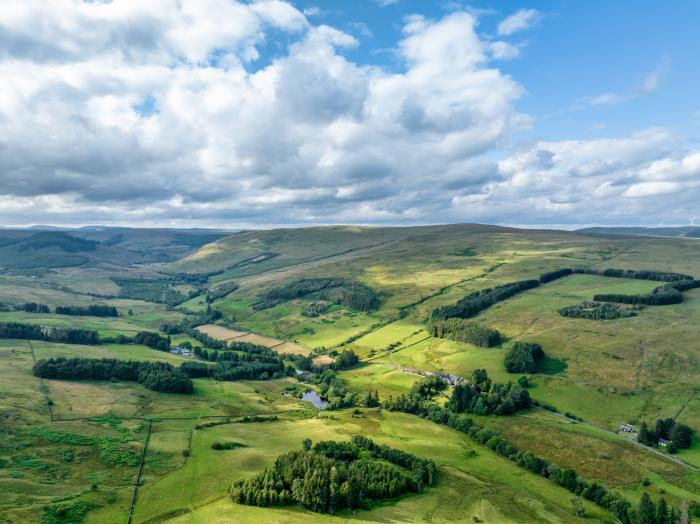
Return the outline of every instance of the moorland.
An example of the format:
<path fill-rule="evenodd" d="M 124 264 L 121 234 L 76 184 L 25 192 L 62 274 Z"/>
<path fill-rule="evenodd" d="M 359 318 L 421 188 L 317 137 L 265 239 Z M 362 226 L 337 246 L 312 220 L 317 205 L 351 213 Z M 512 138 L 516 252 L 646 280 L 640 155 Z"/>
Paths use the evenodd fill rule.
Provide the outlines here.
<path fill-rule="evenodd" d="M 695 230 L 531 230 L 466 224 L 394 228 L 343 226 L 247 231 L 105 228 L 0 230 L 0 515 L 6 522 L 172 522 L 681 522 L 700 515 L 700 287 L 700 246 Z"/>

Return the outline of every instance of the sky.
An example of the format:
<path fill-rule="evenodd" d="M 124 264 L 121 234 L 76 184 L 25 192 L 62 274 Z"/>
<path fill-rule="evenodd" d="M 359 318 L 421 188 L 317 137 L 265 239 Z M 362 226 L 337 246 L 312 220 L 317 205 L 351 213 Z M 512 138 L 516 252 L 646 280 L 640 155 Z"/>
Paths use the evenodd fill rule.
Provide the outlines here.
<path fill-rule="evenodd" d="M 333 224 L 401 225 L 470 222 L 568 228 L 590 225 L 685 225 L 700 219 L 700 1 L 570 0 L 464 2 L 444 0 L 111 0 L 3 0 L 0 12 L 0 225 L 105 225 L 244 228 Z"/>

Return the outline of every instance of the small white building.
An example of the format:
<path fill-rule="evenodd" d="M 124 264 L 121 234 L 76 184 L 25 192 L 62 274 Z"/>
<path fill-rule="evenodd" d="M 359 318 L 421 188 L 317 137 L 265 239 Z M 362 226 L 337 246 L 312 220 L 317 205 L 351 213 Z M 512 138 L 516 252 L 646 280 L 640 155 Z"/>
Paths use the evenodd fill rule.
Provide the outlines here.
<path fill-rule="evenodd" d="M 663 438 L 660 438 L 658 442 L 658 445 L 665 447 L 670 443 L 670 441 Z"/>
<path fill-rule="evenodd" d="M 625 423 L 621 424 L 620 424 L 618 429 L 620 432 L 631 433 L 636 433 L 637 431 L 635 427 L 630 424 Z"/>

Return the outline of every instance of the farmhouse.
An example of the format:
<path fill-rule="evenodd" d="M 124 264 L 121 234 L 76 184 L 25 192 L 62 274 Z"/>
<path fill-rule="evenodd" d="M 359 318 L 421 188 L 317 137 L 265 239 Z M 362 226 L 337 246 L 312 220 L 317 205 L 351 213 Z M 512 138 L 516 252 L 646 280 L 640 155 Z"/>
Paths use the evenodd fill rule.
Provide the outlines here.
<path fill-rule="evenodd" d="M 666 439 L 662 438 L 660 438 L 658 442 L 658 445 L 665 447 L 670 443 L 670 441 Z"/>
<path fill-rule="evenodd" d="M 179 355 L 187 357 L 191 356 L 191 351 L 188 349 L 180 347 L 171 347 L 170 349 L 170 353 L 172 354 Z"/>
<path fill-rule="evenodd" d="M 630 424 L 624 423 L 619 425 L 618 431 L 620 432 L 631 433 L 636 433 L 637 431 L 635 427 Z"/>

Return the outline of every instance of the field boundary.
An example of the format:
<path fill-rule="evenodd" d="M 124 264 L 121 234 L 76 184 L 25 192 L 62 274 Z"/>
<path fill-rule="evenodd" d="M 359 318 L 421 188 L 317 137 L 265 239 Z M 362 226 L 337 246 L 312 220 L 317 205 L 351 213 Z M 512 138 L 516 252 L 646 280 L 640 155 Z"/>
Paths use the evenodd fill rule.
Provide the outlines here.
<path fill-rule="evenodd" d="M 55 420 L 52 410 L 52 405 L 51 400 L 48 394 L 48 389 L 43 379 L 40 377 L 40 388 L 44 396 L 45 402 L 47 409 L 49 417 L 49 421 L 52 422 Z M 32 341 L 28 339 L 28 342 L 33 361 L 36 365 L 36 361 L 37 362 L 33 346 Z"/>
<path fill-rule="evenodd" d="M 138 489 L 140 482 L 145 459 L 151 434 L 153 421 L 149 421 L 146 437 L 139 464 L 136 475 L 132 497 L 127 519 L 127 524 L 132 524 L 134 511 L 136 506 Z"/>

